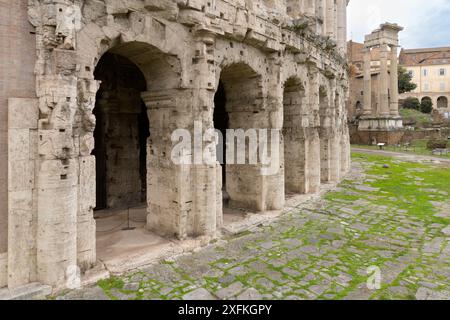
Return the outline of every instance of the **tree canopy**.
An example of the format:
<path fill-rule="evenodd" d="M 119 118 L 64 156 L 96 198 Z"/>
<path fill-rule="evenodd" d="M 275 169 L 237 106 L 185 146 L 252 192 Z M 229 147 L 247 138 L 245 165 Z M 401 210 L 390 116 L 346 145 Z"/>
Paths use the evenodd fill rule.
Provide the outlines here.
<path fill-rule="evenodd" d="M 413 91 L 417 88 L 416 84 L 412 82 L 412 78 L 405 68 L 404 68 L 400 66 L 398 70 L 398 82 L 399 92 L 400 94 Z"/>

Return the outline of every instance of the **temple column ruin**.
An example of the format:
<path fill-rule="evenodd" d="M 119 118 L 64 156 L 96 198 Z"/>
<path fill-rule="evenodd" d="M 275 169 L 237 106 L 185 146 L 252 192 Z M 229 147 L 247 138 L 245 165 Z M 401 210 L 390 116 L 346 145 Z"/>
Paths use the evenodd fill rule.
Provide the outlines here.
<path fill-rule="evenodd" d="M 389 90 L 388 81 L 389 77 L 388 70 L 388 57 L 389 53 L 387 44 L 381 44 L 380 49 L 380 75 L 379 82 L 380 80 L 379 89 L 380 90 L 379 97 L 380 97 L 379 104 L 379 115 L 382 117 L 386 117 L 390 115 L 389 106 Z"/>
<path fill-rule="evenodd" d="M 364 143 L 372 144 L 373 142 L 391 144 L 397 144 L 401 135 L 397 133 L 403 129 L 403 120 L 399 117 L 398 106 L 398 72 L 397 49 L 399 45 L 398 40 L 398 34 L 403 28 L 396 24 L 389 23 L 385 23 L 365 37 L 364 48 L 364 97 L 363 116 L 359 120 L 358 126 L 359 136 Z M 372 104 L 371 71 L 371 48 L 379 48 L 380 52 L 380 58 L 379 75 L 377 72 L 377 101 Z M 389 67 L 388 63 L 389 59 L 391 62 Z"/>
<path fill-rule="evenodd" d="M 363 115 L 366 116 L 371 116 L 373 112 L 372 109 L 372 101 L 371 74 L 371 49 L 369 48 L 365 48 L 364 51 L 364 96 Z"/>

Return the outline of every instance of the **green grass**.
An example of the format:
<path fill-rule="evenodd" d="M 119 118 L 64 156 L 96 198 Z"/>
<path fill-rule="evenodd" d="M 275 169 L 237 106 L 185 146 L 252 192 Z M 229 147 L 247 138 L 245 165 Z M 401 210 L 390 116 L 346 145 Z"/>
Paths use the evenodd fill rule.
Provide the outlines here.
<path fill-rule="evenodd" d="M 436 216 L 439 210 L 433 202 L 449 202 L 450 184 L 450 169 L 412 162 L 401 161 L 392 157 L 359 153 L 352 153 L 353 160 L 362 166 L 369 179 L 347 180 L 340 184 L 340 188 L 327 194 L 320 213 L 334 213 L 328 218 L 319 214 L 315 219 L 308 219 L 311 213 L 319 213 L 316 208 L 294 212 L 268 226 L 261 227 L 264 237 L 251 238 L 254 233 L 246 232 L 228 240 L 248 242 L 241 248 L 231 250 L 226 243 L 216 247 L 216 255 L 212 262 L 205 262 L 214 273 L 195 276 L 175 261 L 163 261 L 165 267 L 172 269 L 182 280 L 166 281 L 145 273 L 140 273 L 120 278 L 113 277 L 98 283 L 110 299 L 119 299 L 121 295 L 129 296 L 133 299 L 180 299 L 187 293 L 200 286 L 213 293 L 238 281 L 246 288 L 254 287 L 262 294 L 273 294 L 288 283 L 290 289 L 281 293 L 281 298 L 292 296 L 308 298 L 303 292 L 310 291 L 312 285 L 320 285 L 330 276 L 333 283 L 318 297 L 325 300 L 330 293 L 329 299 L 342 299 L 366 283 L 367 277 L 364 271 L 371 265 L 380 266 L 384 271 L 386 263 L 398 261 L 402 257 L 411 253 L 411 242 L 419 250 L 429 237 L 438 237 L 433 231 L 435 223 L 444 226 L 450 224 L 450 219 Z M 448 280 L 440 276 L 433 276 L 429 261 L 419 255 L 389 284 L 383 285 L 382 289 L 373 293 L 370 299 L 414 299 L 420 284 L 416 281 L 404 282 L 412 278 L 422 279 L 433 278 L 445 284 Z M 409 229 L 409 223 L 417 224 L 426 231 L 421 236 L 398 230 L 399 225 Z M 340 274 L 351 276 L 345 286 L 338 283 L 335 278 Z M 130 281 L 139 283 L 139 289 L 135 292 L 125 290 Z M 372 187 L 373 191 L 362 191 L 356 187 L 360 183 Z M 367 231 L 360 231 L 353 226 L 356 222 L 367 226 Z M 342 206 L 356 211 L 356 215 L 345 215 Z M 406 293 L 400 293 L 390 290 L 395 286 L 406 288 Z M 327 232 L 330 227 L 339 227 L 344 233 Z M 262 245 L 269 240 L 275 244 L 266 250 Z M 300 250 L 307 245 L 318 249 L 311 251 Z M 341 247 L 331 247 L 334 241 L 342 241 Z M 239 274 L 231 272 L 235 267 L 242 267 Z M 292 250 L 301 252 L 287 258 Z M 390 251 L 392 255 L 382 255 L 381 251 Z M 293 275 L 286 271 L 287 267 L 297 273 Z M 405 244 L 394 244 L 397 239 Z M 320 235 L 333 235 L 324 239 Z M 364 204 L 354 204 L 359 200 Z M 381 218 L 374 222 L 372 218 Z M 191 259 L 195 263 L 201 260 Z M 304 219 L 304 223 L 297 222 Z"/>
<path fill-rule="evenodd" d="M 415 122 L 416 124 L 420 124 L 422 125 L 427 124 L 431 124 L 432 120 L 431 115 L 429 114 L 425 114 L 419 111 L 411 109 L 400 109 L 400 115 L 404 118 L 406 122 Z"/>
<path fill-rule="evenodd" d="M 368 174 L 382 177 L 387 175 L 388 179 L 380 179 L 367 184 L 372 187 L 381 189 L 375 195 L 380 196 L 376 203 L 379 204 L 406 210 L 409 214 L 429 223 L 434 223 L 449 224 L 448 219 L 439 218 L 434 216 L 435 210 L 431 201 L 437 201 L 448 202 L 449 196 L 444 194 L 425 192 L 421 189 L 429 188 L 444 192 L 450 192 L 450 170 L 447 168 L 438 168 L 410 162 L 403 162 L 387 157 L 354 153 L 352 157 L 356 160 L 359 159 L 373 163 L 366 171 Z M 420 185 L 415 184 L 416 180 L 421 178 Z M 390 168 L 383 168 L 387 164 Z"/>

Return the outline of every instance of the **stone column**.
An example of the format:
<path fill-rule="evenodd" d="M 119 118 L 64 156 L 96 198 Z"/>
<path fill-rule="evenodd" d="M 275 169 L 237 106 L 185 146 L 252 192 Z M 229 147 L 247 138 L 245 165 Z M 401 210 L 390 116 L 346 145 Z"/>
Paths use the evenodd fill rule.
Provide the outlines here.
<path fill-rule="evenodd" d="M 316 13 L 318 20 L 319 18 L 318 25 L 318 33 L 321 35 L 326 36 L 326 27 L 325 29 L 326 23 L 326 0 L 318 0 L 316 6 Z"/>
<path fill-rule="evenodd" d="M 39 156 L 37 174 L 37 242 L 37 281 L 58 288 L 64 288 L 73 275 L 73 272 L 77 266 L 77 226 L 78 204 L 78 158 L 74 141 L 73 122 L 72 120 L 75 116 L 77 96 L 77 78 L 73 76 L 49 75 L 38 76 L 39 83 L 37 92 L 40 100 L 40 109 L 41 113 L 38 132 L 39 138 L 38 150 Z M 70 51 L 66 51 L 66 57 L 71 56 L 70 62 L 74 63 L 75 57 Z"/>
<path fill-rule="evenodd" d="M 347 0 L 337 0 L 337 39 L 338 49 L 340 53 L 344 55 L 346 52 L 347 27 Z"/>
<path fill-rule="evenodd" d="M 391 46 L 391 54 L 390 77 L 390 112 L 391 116 L 398 117 L 399 115 L 399 105 L 398 101 L 399 97 L 398 80 L 398 67 L 397 46 Z"/>
<path fill-rule="evenodd" d="M 365 48 L 364 51 L 364 104 L 364 108 L 363 112 L 364 116 L 372 116 L 373 112 L 372 111 L 372 106 L 371 73 L 371 49 L 369 48 Z"/>
<path fill-rule="evenodd" d="M 329 38 L 334 39 L 335 39 L 335 32 L 334 34 L 336 21 L 335 16 L 335 0 L 326 0 L 326 16 L 325 20 L 326 24 L 326 34 Z"/>
<path fill-rule="evenodd" d="M 309 16 L 314 17 L 316 13 L 316 8 L 315 10 L 316 5 L 315 4 L 315 0 L 303 0 L 303 12 Z"/>
<path fill-rule="evenodd" d="M 390 115 L 389 106 L 389 102 L 388 79 L 388 53 L 389 55 L 388 49 L 388 45 L 383 43 L 380 47 L 380 69 L 379 88 L 380 92 L 379 111 L 381 117 L 386 117 Z"/>
<path fill-rule="evenodd" d="M 316 67 L 311 67 L 309 71 L 309 103 L 310 107 L 309 110 L 311 114 L 310 116 L 309 127 L 305 129 L 306 135 L 306 172 L 308 184 L 307 193 L 314 193 L 320 191 L 321 179 L 321 168 L 320 164 L 321 160 L 320 153 L 320 143 L 319 130 L 320 126 L 319 103 L 319 73 Z"/>
<path fill-rule="evenodd" d="M 292 19 L 296 19 L 300 18 L 300 17 L 303 12 L 303 3 L 297 0 L 286 0 L 286 9 L 287 15 L 291 17 Z"/>

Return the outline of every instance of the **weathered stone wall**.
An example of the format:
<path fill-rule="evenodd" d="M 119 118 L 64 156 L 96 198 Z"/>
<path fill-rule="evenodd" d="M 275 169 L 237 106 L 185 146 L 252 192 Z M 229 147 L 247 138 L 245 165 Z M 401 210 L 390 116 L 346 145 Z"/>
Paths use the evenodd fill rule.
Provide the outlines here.
<path fill-rule="evenodd" d="M 0 163 L 0 252 L 6 252 L 7 242 L 7 187 L 7 172 L 8 168 L 7 151 L 7 126 L 8 116 L 7 111 L 9 98 L 26 98 L 35 96 L 35 78 L 33 72 L 36 59 L 35 53 L 36 48 L 34 30 L 33 26 L 28 22 L 28 4 L 27 0 L 13 1 L 0 0 L 0 5 L 0 44 L 1 42 L 0 52 Z"/>
<path fill-rule="evenodd" d="M 96 204 L 96 160 L 93 155 L 96 118 L 93 112 L 96 102 L 105 103 L 111 108 L 111 99 L 117 87 L 99 100 L 95 99 L 101 84 L 95 76 L 99 62 L 106 52 L 127 58 L 141 71 L 146 83 L 146 91 L 140 94 L 147 108 L 151 134 L 147 144 L 147 179 L 148 229 L 165 236 L 181 238 L 216 235 L 222 224 L 221 192 L 223 180 L 221 167 L 215 161 L 214 137 L 207 137 L 198 144 L 209 151 L 203 164 L 176 164 L 171 157 L 174 145 L 170 138 L 175 129 L 185 129 L 192 133 L 199 122 L 204 130 L 214 128 L 214 96 L 221 81 L 224 87 L 230 128 L 245 129 L 285 129 L 287 139 L 276 147 L 280 153 L 280 169 L 265 175 L 262 164 L 226 167 L 226 186 L 232 205 L 255 211 L 276 210 L 284 207 L 286 185 L 298 193 L 317 193 L 322 182 L 337 181 L 348 171 L 350 160 L 349 138 L 345 105 L 348 83 L 345 65 L 343 32 L 346 0 L 332 1 L 309 1 L 308 5 L 288 14 L 284 1 L 164 1 L 160 0 L 98 1 L 47 1 L 31 0 L 29 8 L 30 19 L 36 27 L 38 58 L 36 67 L 39 122 L 36 128 L 24 125 L 20 130 L 36 133 L 36 142 L 31 144 L 35 179 L 19 187 L 32 196 L 31 209 L 24 213 L 32 219 L 31 225 L 17 221 L 16 229 L 29 230 L 28 235 L 37 234 L 28 243 L 27 252 L 11 246 L 8 271 L 15 280 L 8 283 L 11 288 L 33 279 L 60 288 L 66 286 L 76 266 L 87 269 L 96 263 L 94 208 Z M 116 127 L 130 125 L 125 116 L 115 118 L 113 139 L 119 139 L 125 129 Z M 25 242 L 28 238 L 10 229 L 9 236 Z M 198 145 L 184 151 L 183 158 L 193 156 Z M 286 183 L 286 168 L 298 180 Z M 13 267 L 21 264 L 20 273 Z"/>
<path fill-rule="evenodd" d="M 8 115 L 7 111 L 9 98 L 26 98 L 35 96 L 35 78 L 33 73 L 35 64 L 36 56 L 35 52 L 36 48 L 35 41 L 34 29 L 28 21 L 28 0 L 22 0 L 12 1 L 6 0 L 1 0 L 0 3 L 0 253 L 7 252 L 7 238 L 8 234 L 7 230 L 8 208 L 7 195 L 8 185 L 7 180 L 8 162 L 7 131 Z M 4 260 L 0 258 L 0 265 Z"/>

